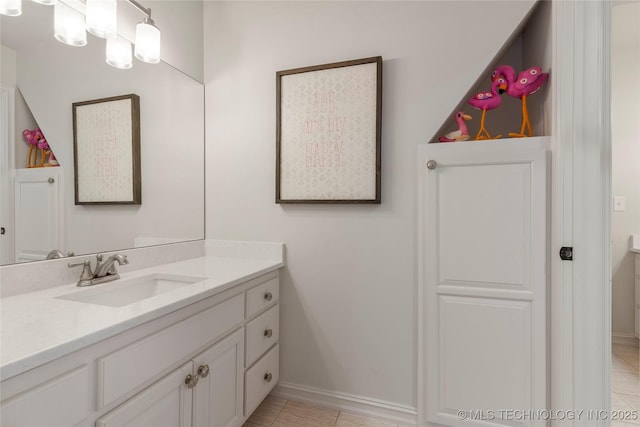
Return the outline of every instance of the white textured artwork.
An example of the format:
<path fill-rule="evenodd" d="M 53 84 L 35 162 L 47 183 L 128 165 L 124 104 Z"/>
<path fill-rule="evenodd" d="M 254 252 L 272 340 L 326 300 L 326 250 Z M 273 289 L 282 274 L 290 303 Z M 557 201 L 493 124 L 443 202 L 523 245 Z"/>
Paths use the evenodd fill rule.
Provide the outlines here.
<path fill-rule="evenodd" d="M 133 160 L 132 135 L 132 102 L 130 98 L 113 101 L 84 105 L 76 110 L 77 190 L 77 197 L 79 201 L 90 202 L 120 202 L 133 200 L 133 173 L 132 164 Z"/>
<path fill-rule="evenodd" d="M 291 74 L 281 75 L 280 111 L 280 200 L 376 200 L 377 132 L 377 62 Z"/>

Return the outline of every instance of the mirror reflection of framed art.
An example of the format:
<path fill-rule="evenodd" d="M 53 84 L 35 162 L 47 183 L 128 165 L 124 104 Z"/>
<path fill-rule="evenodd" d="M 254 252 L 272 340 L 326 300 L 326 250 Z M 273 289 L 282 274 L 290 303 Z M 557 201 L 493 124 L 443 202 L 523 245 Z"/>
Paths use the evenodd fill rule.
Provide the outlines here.
<path fill-rule="evenodd" d="M 118 96 L 73 103 L 74 157 L 75 187 L 75 205 L 122 204 L 141 204 L 140 135 L 140 102 L 137 94 Z"/>

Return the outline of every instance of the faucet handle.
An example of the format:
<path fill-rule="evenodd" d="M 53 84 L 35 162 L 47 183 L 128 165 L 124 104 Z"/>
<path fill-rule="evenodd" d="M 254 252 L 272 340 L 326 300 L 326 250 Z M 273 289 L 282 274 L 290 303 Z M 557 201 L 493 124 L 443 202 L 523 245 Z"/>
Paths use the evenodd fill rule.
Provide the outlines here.
<path fill-rule="evenodd" d="M 118 265 L 125 265 L 129 264 L 128 260 L 126 255 L 117 255 L 122 258 L 118 260 Z M 118 274 L 116 267 L 116 263 L 114 261 L 108 271 L 108 274 L 114 275 Z"/>
<path fill-rule="evenodd" d="M 96 260 L 97 260 L 95 268 L 95 272 L 97 275 L 102 266 L 104 256 L 102 253 L 98 253 L 96 256 Z"/>
<path fill-rule="evenodd" d="M 80 280 L 89 280 L 93 278 L 93 273 L 91 269 L 91 265 L 90 260 L 86 259 L 83 262 L 79 263 L 69 263 L 68 266 L 70 268 L 79 266 L 83 266 L 83 269 L 81 275 Z"/>

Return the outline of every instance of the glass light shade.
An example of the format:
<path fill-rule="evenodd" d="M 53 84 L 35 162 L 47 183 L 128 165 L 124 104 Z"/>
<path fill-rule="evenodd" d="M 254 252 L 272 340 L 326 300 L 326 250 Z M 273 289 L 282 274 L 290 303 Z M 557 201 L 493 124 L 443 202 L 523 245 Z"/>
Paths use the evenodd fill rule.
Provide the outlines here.
<path fill-rule="evenodd" d="M 153 21 L 149 20 L 145 20 L 147 21 L 138 23 L 136 27 L 135 46 L 135 55 L 137 59 L 149 63 L 158 63 L 160 60 L 160 56 L 161 34 L 159 29 L 153 25 Z"/>
<path fill-rule="evenodd" d="M 54 7 L 54 35 L 56 39 L 70 46 L 83 46 L 87 44 L 87 37 L 84 22 L 84 17 L 81 13 L 61 2 L 57 2 Z"/>
<path fill-rule="evenodd" d="M 0 14 L 8 16 L 17 16 L 21 15 L 22 11 L 22 0 L 0 0 Z"/>
<path fill-rule="evenodd" d="M 86 29 L 95 36 L 107 39 L 115 38 L 117 35 L 117 4 L 116 0 L 86 0 Z"/>
<path fill-rule="evenodd" d="M 56 4 L 58 0 L 31 0 L 33 1 L 40 4 L 47 5 L 54 5 Z"/>
<path fill-rule="evenodd" d="M 118 37 L 111 39 L 107 39 L 106 44 L 106 62 L 111 66 L 122 69 L 130 69 L 132 66 L 132 47 L 130 42 L 122 38 Z"/>

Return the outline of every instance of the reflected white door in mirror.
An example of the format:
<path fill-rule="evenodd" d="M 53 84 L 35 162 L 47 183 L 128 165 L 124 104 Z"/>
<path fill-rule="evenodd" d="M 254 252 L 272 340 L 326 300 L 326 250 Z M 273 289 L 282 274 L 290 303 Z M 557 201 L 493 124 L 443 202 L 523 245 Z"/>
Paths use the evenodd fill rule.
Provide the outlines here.
<path fill-rule="evenodd" d="M 14 133 L 14 118 L 15 88 L 3 85 L 0 88 L 0 225 L 1 229 L 0 236 L 0 265 L 2 265 L 14 262 L 14 247 L 13 238 L 14 234 L 13 183 L 13 176 L 12 172 L 14 163 L 14 151 L 12 145 L 8 143 L 11 137 Z"/>
<path fill-rule="evenodd" d="M 53 247 L 64 251 L 63 217 L 63 170 L 59 168 L 16 169 L 15 184 L 15 262 L 24 262 L 45 259 Z"/>

